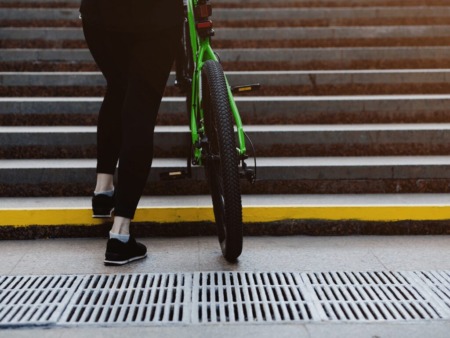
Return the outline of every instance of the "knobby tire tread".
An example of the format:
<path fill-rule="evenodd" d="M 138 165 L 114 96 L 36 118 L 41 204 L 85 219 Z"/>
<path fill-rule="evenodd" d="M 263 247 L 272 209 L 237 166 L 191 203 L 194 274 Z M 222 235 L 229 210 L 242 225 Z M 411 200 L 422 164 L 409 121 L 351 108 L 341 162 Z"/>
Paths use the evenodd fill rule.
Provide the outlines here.
<path fill-rule="evenodd" d="M 221 206 L 220 186 L 213 186 L 219 184 L 213 164 L 206 163 L 207 174 L 210 185 L 214 211 L 223 255 L 229 261 L 235 261 L 242 252 L 243 240 L 242 208 L 239 171 L 238 167 L 239 161 L 236 145 L 233 120 L 228 95 L 227 87 L 222 67 L 218 62 L 210 60 L 205 63 L 202 70 L 202 87 L 204 104 L 210 107 L 204 107 L 206 132 L 209 142 L 218 142 L 221 175 L 225 208 L 223 217 L 221 217 Z M 226 228 L 223 232 L 220 226 Z M 217 136 L 213 131 L 217 129 Z M 214 139 L 215 135 L 219 139 Z"/>

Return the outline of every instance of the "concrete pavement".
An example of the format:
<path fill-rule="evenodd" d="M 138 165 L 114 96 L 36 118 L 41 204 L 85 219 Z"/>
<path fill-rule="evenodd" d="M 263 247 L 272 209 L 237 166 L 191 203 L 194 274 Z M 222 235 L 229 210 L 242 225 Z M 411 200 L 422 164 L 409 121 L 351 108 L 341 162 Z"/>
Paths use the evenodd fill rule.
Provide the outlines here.
<path fill-rule="evenodd" d="M 381 271 L 394 272 L 450 270 L 450 236 L 363 236 L 329 237 L 290 236 L 286 237 L 246 237 L 243 254 L 237 264 L 227 263 L 221 256 L 216 237 L 153 238 L 141 238 L 148 247 L 150 255 L 147 259 L 121 267 L 105 267 L 102 262 L 105 245 L 105 239 L 56 239 L 25 241 L 2 241 L 0 248 L 1 257 L 0 276 L 59 275 L 74 275 L 97 274 L 106 275 L 138 273 L 186 273 L 224 271 L 247 272 L 332 272 L 336 271 L 359 272 Z M 344 321 L 289 323 L 228 323 L 185 325 L 172 324 L 142 325 L 110 325 L 34 328 L 0 329 L 0 337 L 76 337 L 80 336 L 99 337 L 138 336 L 165 337 L 354 337 L 423 337 L 427 335 L 433 337 L 448 337 L 450 322 L 444 319 L 438 320 L 420 320 L 364 322 Z"/>
<path fill-rule="evenodd" d="M 143 261 L 121 267 L 107 267 L 102 264 L 106 241 L 102 239 L 58 239 L 19 241 L 2 241 L 0 247 L 0 256 L 2 260 L 0 267 L 0 275 L 21 275 L 123 273 L 216 271 L 373 271 L 387 270 L 398 271 L 423 270 L 450 270 L 450 236 L 385 236 L 313 237 L 303 236 L 271 237 L 245 237 L 244 242 L 244 251 L 237 264 L 229 264 L 221 257 L 219 245 L 215 237 L 147 238 L 140 239 L 148 248 L 149 257 Z"/>

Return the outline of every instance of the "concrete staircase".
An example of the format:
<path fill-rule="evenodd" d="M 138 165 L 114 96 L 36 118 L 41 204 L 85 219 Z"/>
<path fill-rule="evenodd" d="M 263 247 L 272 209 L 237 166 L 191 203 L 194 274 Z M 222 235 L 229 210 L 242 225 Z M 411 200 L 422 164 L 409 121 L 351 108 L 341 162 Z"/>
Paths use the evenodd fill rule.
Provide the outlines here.
<path fill-rule="evenodd" d="M 447 195 L 450 179 L 450 0 L 417 1 L 375 0 L 314 0 L 259 1 L 213 0 L 213 17 L 217 33 L 213 41 L 232 85 L 261 82 L 262 91 L 236 97 L 247 132 L 255 145 L 258 165 L 258 183 L 253 186 L 243 181 L 244 216 L 249 234 L 280 234 L 301 233 L 324 234 L 391 233 L 448 233 L 450 214 L 450 199 Z M 0 0 L 0 234 L 5 238 L 99 234 L 106 226 L 90 217 L 90 200 L 95 178 L 95 121 L 104 90 L 104 81 L 86 48 L 78 17 L 78 0 Z M 160 182 L 159 172 L 183 167 L 185 163 L 187 125 L 184 100 L 173 86 L 172 73 L 161 108 L 155 138 L 155 163 L 135 221 L 151 226 L 141 228 L 142 233 L 210 233 L 214 231 L 208 192 L 201 169 L 195 168 L 192 181 Z"/>

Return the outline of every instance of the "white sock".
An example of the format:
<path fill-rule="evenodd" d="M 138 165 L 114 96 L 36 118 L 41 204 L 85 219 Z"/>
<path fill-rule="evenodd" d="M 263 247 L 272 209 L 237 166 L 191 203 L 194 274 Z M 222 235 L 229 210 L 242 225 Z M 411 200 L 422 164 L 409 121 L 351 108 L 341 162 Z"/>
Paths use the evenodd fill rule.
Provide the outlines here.
<path fill-rule="evenodd" d="M 130 235 L 128 234 L 120 234 L 112 233 L 110 230 L 109 235 L 110 239 L 117 239 L 124 243 L 127 243 L 130 237 Z"/>
<path fill-rule="evenodd" d="M 94 195 L 96 196 L 101 194 L 106 195 L 110 197 L 112 197 L 114 194 L 114 189 L 112 190 L 100 192 L 95 192 L 94 190 Z"/>

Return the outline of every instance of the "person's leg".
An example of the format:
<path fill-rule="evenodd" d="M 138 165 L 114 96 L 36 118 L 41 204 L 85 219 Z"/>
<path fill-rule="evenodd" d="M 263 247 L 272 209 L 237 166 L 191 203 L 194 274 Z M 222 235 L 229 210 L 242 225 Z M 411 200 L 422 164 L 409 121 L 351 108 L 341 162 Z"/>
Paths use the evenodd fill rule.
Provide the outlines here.
<path fill-rule="evenodd" d="M 97 193 L 102 193 L 112 191 L 114 190 L 113 175 L 114 174 L 97 173 L 96 182 L 96 186 L 94 192 Z"/>
<path fill-rule="evenodd" d="M 126 94 L 126 86 L 123 85 L 123 81 L 119 78 L 107 78 L 107 90 L 101 107 L 99 112 L 97 128 L 97 174 L 107 174 L 99 176 L 98 188 L 102 189 L 110 190 L 112 183 L 112 179 L 115 172 L 122 142 L 121 117 L 121 113 Z"/>
<path fill-rule="evenodd" d="M 105 255 L 105 265 L 120 265 L 146 257 L 147 248 L 129 235 L 130 225 L 147 180 L 153 156 L 153 136 L 156 119 L 165 85 L 173 62 L 177 41 L 179 37 L 178 29 L 172 29 L 167 31 L 152 33 L 142 33 L 127 38 L 127 49 L 116 41 L 108 45 L 120 49 L 119 54 L 125 50 L 129 58 L 126 62 L 116 62 L 116 68 L 120 70 L 126 69 L 126 81 L 120 82 L 121 86 L 116 86 L 117 82 L 111 81 L 121 77 L 108 77 L 109 72 L 104 71 L 108 84 L 108 90 L 99 116 L 98 139 L 98 162 L 97 171 L 98 175 L 97 188 L 101 190 L 111 188 L 113 172 L 119 157 L 119 163 L 118 182 L 115 191 L 115 215 Z M 126 88 L 121 96 L 113 91 L 124 87 Z M 117 100 L 113 107 L 109 105 L 120 97 L 121 105 Z M 120 108 L 120 113 L 118 117 L 116 108 Z M 115 55 L 113 49 L 108 56 Z M 106 99 L 111 97 L 111 101 Z M 115 113 L 111 114 L 112 109 Z"/>
<path fill-rule="evenodd" d="M 96 63 L 102 72 L 107 82 L 107 90 L 99 112 L 97 128 L 97 175 L 96 184 L 92 201 L 94 217 L 110 217 L 114 204 L 114 186 L 113 179 L 119 155 L 121 143 L 121 110 L 126 92 L 126 80 L 125 73 L 128 66 L 128 58 L 126 42 L 127 38 L 126 34 L 106 31 L 95 25 L 83 21 L 83 29 L 86 41 L 90 51 Z"/>
<path fill-rule="evenodd" d="M 118 183 L 116 191 L 116 200 L 115 215 L 130 219 L 134 218 L 136 208 L 144 188 L 146 184 L 152 162 L 153 154 L 153 135 L 157 116 L 161 100 L 161 96 L 147 83 L 138 79 L 131 77 L 129 80 L 128 90 L 124 105 L 124 115 L 122 128 L 123 142 L 120 153 L 119 167 L 118 172 Z"/>
<path fill-rule="evenodd" d="M 99 217 L 110 216 L 114 203 L 113 188 L 113 177 L 116 167 L 122 143 L 122 110 L 127 90 L 127 79 L 125 75 L 128 69 L 129 62 L 128 58 L 129 52 L 128 44 L 131 38 L 125 33 L 111 32 L 103 30 L 98 27 L 83 23 L 85 37 L 92 55 L 107 81 L 107 91 L 99 112 L 97 132 L 97 181 L 92 201 L 93 205 L 94 216 Z M 120 265 L 128 262 L 146 257 L 146 247 L 133 239 L 129 234 L 130 219 L 117 216 L 111 229 L 105 255 L 105 265 Z"/>
<path fill-rule="evenodd" d="M 164 89 L 175 57 L 175 53 L 181 30 L 178 27 L 164 31 L 149 33 L 141 33 L 137 36 L 131 49 L 130 64 L 128 75 L 127 93 L 122 110 L 122 144 L 119 157 L 118 184 L 116 191 L 116 198 L 115 215 L 129 219 L 133 218 L 139 201 L 147 181 L 153 157 L 153 137 L 156 120 Z"/>
<path fill-rule="evenodd" d="M 107 90 L 101 107 L 99 112 L 97 128 L 97 170 L 96 185 L 93 198 L 92 197 L 93 213 L 94 217 L 111 217 L 115 202 L 114 191 L 114 175 L 118 161 L 121 144 L 121 109 L 125 96 L 125 88 L 118 79 L 109 75 L 109 81 L 107 77 Z"/>

